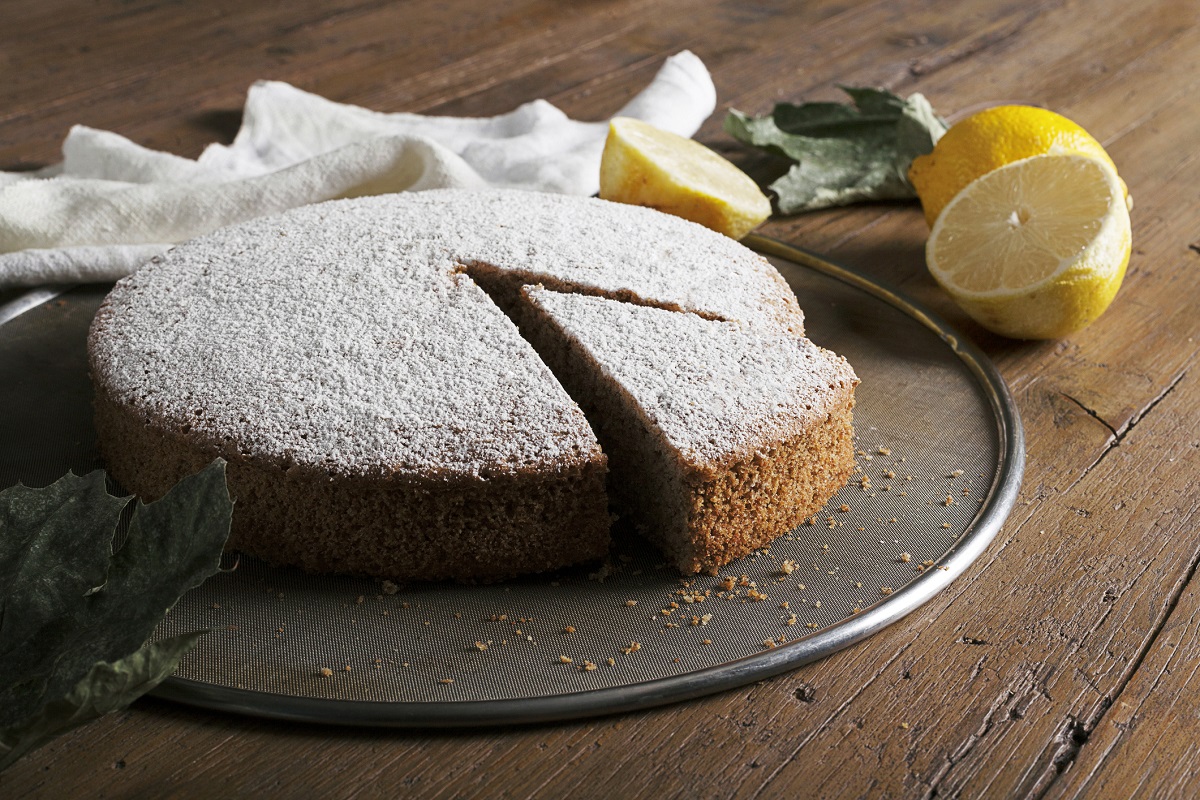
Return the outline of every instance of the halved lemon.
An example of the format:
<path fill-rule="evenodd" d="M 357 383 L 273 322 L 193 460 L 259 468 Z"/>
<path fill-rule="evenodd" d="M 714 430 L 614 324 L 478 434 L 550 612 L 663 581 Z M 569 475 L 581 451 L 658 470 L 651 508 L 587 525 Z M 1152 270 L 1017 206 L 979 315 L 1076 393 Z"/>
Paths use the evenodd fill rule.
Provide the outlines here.
<path fill-rule="evenodd" d="M 600 168 L 600 198 L 649 207 L 693 221 L 739 240 L 768 218 L 771 212 L 770 202 L 751 178 L 730 162 L 697 142 L 660 129 L 636 119 L 618 117 L 611 121 Z"/>
<path fill-rule="evenodd" d="M 1089 325 L 1108 307 L 1120 287 L 1131 252 L 1131 226 L 1122 186 L 1110 163 L 1091 156 L 1054 154 L 1021 159 L 992 171 L 968 184 L 940 213 L 927 241 L 926 261 L 933 278 L 981 325 L 1001 335 L 1024 339 L 1060 338 Z"/>

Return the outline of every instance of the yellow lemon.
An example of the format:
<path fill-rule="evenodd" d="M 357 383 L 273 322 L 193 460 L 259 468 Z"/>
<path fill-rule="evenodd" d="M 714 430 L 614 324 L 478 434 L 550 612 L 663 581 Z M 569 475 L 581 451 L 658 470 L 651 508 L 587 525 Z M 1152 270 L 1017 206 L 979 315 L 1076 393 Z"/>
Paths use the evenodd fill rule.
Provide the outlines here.
<path fill-rule="evenodd" d="M 1041 108 L 1017 105 L 1007 105 L 987 109 L 955 123 L 936 144 L 932 152 L 915 158 L 907 174 L 921 201 L 928 224 L 932 227 L 945 206 L 971 182 L 993 170 L 1015 161 L 1042 154 L 1074 154 L 1090 156 L 1105 163 L 1115 172 L 1116 167 L 1101 145 L 1080 126 L 1063 116 Z"/>
<path fill-rule="evenodd" d="M 693 221 L 739 240 L 770 216 L 770 202 L 750 177 L 728 161 L 699 143 L 631 118 L 615 118 L 611 122 L 603 153 L 600 172 L 600 198 L 649 207 Z"/>
<path fill-rule="evenodd" d="M 1110 304 L 1122 281 L 1131 252 L 1130 218 L 1119 180 L 1109 161 L 1081 155 L 1040 155 L 1010 163 L 971 182 L 941 211 L 927 242 L 926 257 L 929 270 L 938 283 L 981 325 L 1004 336 L 1027 339 L 1059 338 L 1079 330 L 1097 318 Z"/>

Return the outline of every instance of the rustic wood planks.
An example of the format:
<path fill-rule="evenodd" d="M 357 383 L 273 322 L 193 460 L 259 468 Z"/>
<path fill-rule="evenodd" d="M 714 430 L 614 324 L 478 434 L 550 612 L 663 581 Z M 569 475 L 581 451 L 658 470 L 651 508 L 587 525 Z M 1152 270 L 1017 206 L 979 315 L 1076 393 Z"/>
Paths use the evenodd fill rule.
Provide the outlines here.
<path fill-rule="evenodd" d="M 601 3 L 340 0 L 286 4 L 8 1 L 0 30 L 0 170 L 54 161 L 61 138 L 74 122 L 115 130 L 145 144 L 193 156 L 210 140 L 232 135 L 246 87 L 257 78 L 279 78 L 334 98 L 382 109 L 489 115 L 541 96 L 584 118 L 603 118 L 646 82 L 666 54 L 691 47 L 712 69 L 721 106 L 762 113 L 777 99 L 833 99 L 837 83 L 873 83 L 925 94 L 952 119 L 995 101 L 1040 103 L 1075 118 L 1108 146 L 1134 196 L 1135 255 L 1118 301 L 1097 324 L 1066 341 L 1037 344 L 1006 342 L 975 327 L 938 291 L 923 269 L 924 221 L 914 205 L 893 204 L 825 212 L 772 222 L 764 233 L 820 250 L 894 283 L 935 308 L 987 349 L 1011 383 L 1027 429 L 1029 460 L 1021 502 L 992 547 L 968 574 L 917 613 L 871 640 L 790 675 L 693 703 L 624 717 L 517 730 L 420 735 L 296 726 L 211 714 L 149 700 L 53 743 L 0 777 L 0 793 L 12 797 L 163 794 L 374 795 L 469 796 L 962 797 L 1192 796 L 1200 791 L 1196 689 L 1200 652 L 1196 590 L 1200 408 L 1197 367 L 1200 249 L 1200 117 L 1193 99 L 1200 80 L 1200 9 L 1190 0 L 924 4 L 914 0 L 792 3 L 619 0 Z M 718 113 L 698 136 L 759 174 L 774 168 L 768 160 L 743 151 L 721 133 Z"/>

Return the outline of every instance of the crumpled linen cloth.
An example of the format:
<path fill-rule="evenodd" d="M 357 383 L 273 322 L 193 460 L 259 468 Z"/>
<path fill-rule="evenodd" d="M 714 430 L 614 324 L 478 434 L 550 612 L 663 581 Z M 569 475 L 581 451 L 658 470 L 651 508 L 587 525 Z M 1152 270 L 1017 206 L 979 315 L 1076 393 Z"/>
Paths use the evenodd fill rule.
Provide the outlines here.
<path fill-rule="evenodd" d="M 607 122 L 576 122 L 542 99 L 493 118 L 461 118 L 378 112 L 337 103 L 280 82 L 263 81 L 249 89 L 240 130 L 231 145 L 212 144 L 195 160 L 144 148 L 117 134 L 76 125 L 63 143 L 63 162 L 33 173 L 0 172 L 0 287 L 116 280 L 176 243 L 233 223 L 328 199 L 435 188 L 496 186 L 585 195 L 596 193 Z M 617 113 L 690 137 L 715 109 L 716 96 L 711 77 L 700 59 L 686 50 L 667 59 L 653 81 Z"/>

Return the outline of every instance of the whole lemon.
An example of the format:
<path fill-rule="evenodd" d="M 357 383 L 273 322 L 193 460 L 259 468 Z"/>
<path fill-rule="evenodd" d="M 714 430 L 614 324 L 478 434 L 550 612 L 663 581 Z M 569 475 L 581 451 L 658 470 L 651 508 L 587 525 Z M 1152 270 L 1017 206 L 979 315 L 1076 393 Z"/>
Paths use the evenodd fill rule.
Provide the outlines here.
<path fill-rule="evenodd" d="M 907 174 L 922 204 L 927 222 L 932 227 L 947 204 L 971 182 L 990 172 L 1013 162 L 1039 155 L 1053 154 L 1090 156 L 1104 162 L 1116 173 L 1116 167 L 1099 142 L 1080 126 L 1063 116 L 1045 109 L 1022 105 L 1004 105 L 983 110 L 952 125 L 929 154 L 915 158 Z M 1125 186 L 1121 183 L 1122 190 L 1127 197 Z"/>

